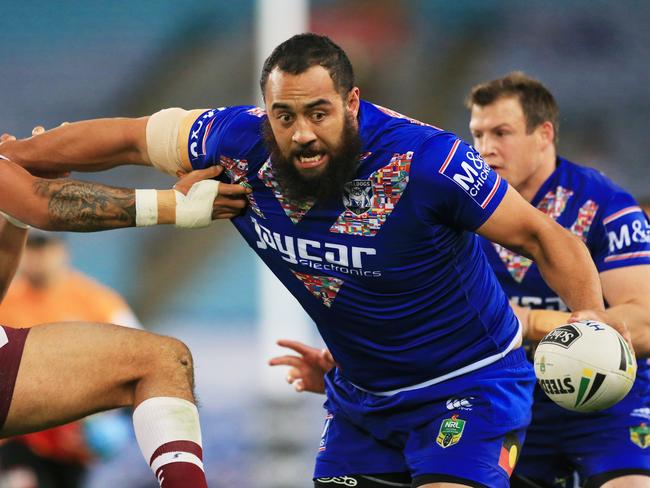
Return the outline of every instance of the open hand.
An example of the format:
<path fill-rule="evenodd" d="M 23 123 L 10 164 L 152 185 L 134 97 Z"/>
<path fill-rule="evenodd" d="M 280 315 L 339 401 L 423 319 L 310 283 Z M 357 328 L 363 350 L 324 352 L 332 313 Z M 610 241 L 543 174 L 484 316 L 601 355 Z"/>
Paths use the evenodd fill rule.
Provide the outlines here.
<path fill-rule="evenodd" d="M 605 311 L 589 310 L 581 310 L 572 313 L 569 319 L 569 322 L 575 322 L 581 320 L 594 320 L 605 323 L 613 328 L 620 333 L 627 343 L 631 351 L 634 351 L 631 339 L 631 335 L 625 323 L 624 322 L 613 317 Z"/>
<path fill-rule="evenodd" d="M 292 355 L 285 355 L 272 358 L 269 362 L 269 366 L 276 366 L 281 365 L 290 366 L 286 379 L 288 383 L 293 385 L 294 389 L 298 392 L 307 391 L 315 393 L 325 393 L 324 379 L 324 375 L 332 368 L 337 365 L 328 349 L 318 349 L 304 344 L 298 341 L 286 340 L 279 340 L 276 344 L 294 350 L 300 356 Z"/>

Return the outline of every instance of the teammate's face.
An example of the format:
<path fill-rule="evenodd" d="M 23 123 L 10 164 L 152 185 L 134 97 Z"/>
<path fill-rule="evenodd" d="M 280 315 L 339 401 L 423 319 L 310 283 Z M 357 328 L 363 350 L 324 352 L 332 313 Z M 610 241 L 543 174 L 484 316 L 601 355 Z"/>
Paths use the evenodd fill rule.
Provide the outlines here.
<path fill-rule="evenodd" d="M 296 196 L 321 196 L 336 193 L 353 173 L 359 148 L 357 118 L 359 107 L 359 92 L 356 87 L 343 97 L 337 90 L 328 71 L 320 66 L 313 66 L 303 73 L 295 75 L 275 69 L 270 73 L 265 89 L 265 101 L 271 133 L 266 138 L 272 154 L 274 166 L 288 182 L 288 189 Z M 328 181 L 329 190 L 323 188 L 323 181 Z"/>
<path fill-rule="evenodd" d="M 527 199 L 531 200 L 541 185 L 552 172 L 555 165 L 555 150 L 553 144 L 553 125 L 549 122 L 545 122 L 528 134 L 525 116 L 519 99 L 514 96 L 500 97 L 492 103 L 484 106 L 472 105 L 469 128 L 472 134 L 475 147 L 490 166 L 494 169 Z"/>

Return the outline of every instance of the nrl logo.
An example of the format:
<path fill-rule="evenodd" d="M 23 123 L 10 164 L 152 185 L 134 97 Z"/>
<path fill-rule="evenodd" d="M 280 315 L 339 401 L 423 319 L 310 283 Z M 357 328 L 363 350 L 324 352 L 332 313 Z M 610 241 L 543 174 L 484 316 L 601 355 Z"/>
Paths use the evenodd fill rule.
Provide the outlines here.
<path fill-rule="evenodd" d="M 371 207 L 371 203 L 373 195 L 373 191 L 372 182 L 369 180 L 361 180 L 357 179 L 346 183 L 344 187 L 343 202 L 346 208 L 355 214 L 360 215 L 367 212 Z"/>
<path fill-rule="evenodd" d="M 442 448 L 447 448 L 458 443 L 462 436 L 466 422 L 466 421 L 458 418 L 458 415 L 452 415 L 451 419 L 444 419 L 441 424 L 438 435 L 435 442 Z"/>
<path fill-rule="evenodd" d="M 642 423 L 638 426 L 629 428 L 630 434 L 630 440 L 636 445 L 643 449 L 647 448 L 650 444 L 650 428 L 646 423 Z"/>

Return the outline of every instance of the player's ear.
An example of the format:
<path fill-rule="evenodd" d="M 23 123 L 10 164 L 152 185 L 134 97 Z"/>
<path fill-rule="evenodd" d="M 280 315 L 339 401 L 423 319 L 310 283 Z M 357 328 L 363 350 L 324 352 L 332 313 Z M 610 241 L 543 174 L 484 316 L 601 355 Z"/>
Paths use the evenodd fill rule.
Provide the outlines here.
<path fill-rule="evenodd" d="M 544 148 L 549 145 L 554 143 L 555 134 L 555 130 L 553 124 L 549 121 L 545 121 L 536 129 L 541 143 Z"/>
<path fill-rule="evenodd" d="M 360 105 L 360 91 L 358 87 L 354 87 L 347 93 L 346 108 L 355 118 L 358 114 L 359 109 Z"/>

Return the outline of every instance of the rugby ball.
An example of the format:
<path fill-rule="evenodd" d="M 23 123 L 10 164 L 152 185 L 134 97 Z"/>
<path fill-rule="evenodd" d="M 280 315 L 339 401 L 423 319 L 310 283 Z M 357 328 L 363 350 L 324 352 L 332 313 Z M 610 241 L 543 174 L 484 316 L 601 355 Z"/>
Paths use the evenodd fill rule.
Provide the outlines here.
<path fill-rule="evenodd" d="M 562 325 L 552 330 L 539 342 L 534 355 L 534 368 L 539 385 L 549 398 L 562 407 L 579 412 L 590 412 L 605 409 L 615 404 L 626 396 L 634 383 L 637 367 L 634 355 L 620 334 L 614 329 L 605 323 L 589 320 Z"/>

